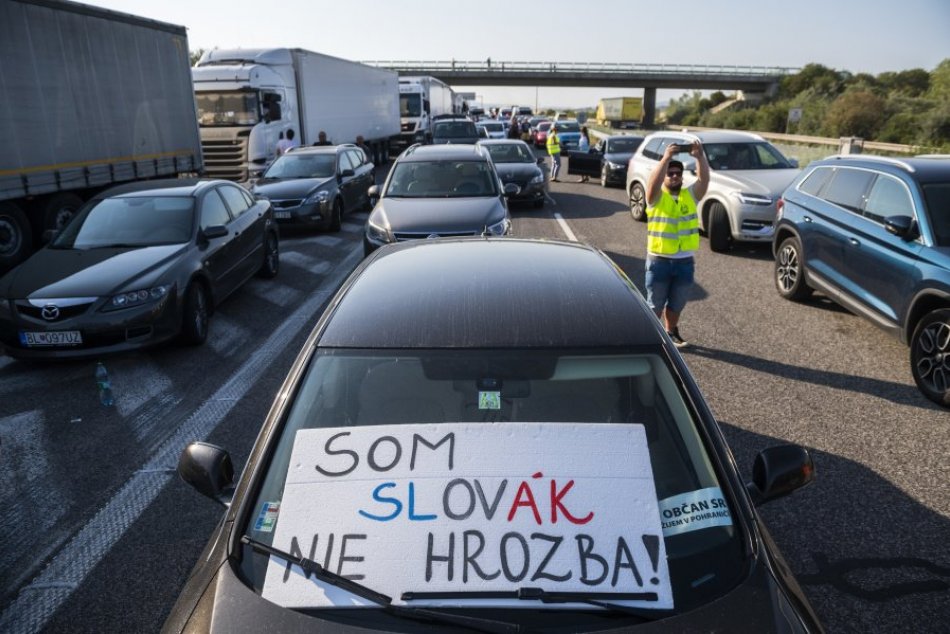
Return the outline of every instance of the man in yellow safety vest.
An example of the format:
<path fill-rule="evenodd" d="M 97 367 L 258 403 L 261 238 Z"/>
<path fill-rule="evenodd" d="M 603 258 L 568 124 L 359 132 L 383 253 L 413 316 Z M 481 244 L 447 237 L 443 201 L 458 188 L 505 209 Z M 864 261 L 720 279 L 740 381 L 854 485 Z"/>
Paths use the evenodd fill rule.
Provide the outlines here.
<path fill-rule="evenodd" d="M 557 134 L 557 126 L 553 122 L 548 132 L 546 140 L 546 146 L 548 153 L 551 157 L 552 161 L 551 172 L 551 181 L 558 182 L 557 176 L 560 166 L 560 147 L 559 138 Z"/>
<path fill-rule="evenodd" d="M 647 230 L 648 236 L 645 284 L 647 292 L 647 303 L 663 321 L 670 338 L 678 348 L 688 345 L 679 333 L 678 322 L 687 300 L 688 293 L 693 284 L 695 267 L 694 257 L 699 245 L 699 226 L 696 203 L 706 194 L 709 180 L 709 166 L 700 142 L 695 140 L 690 146 L 668 144 L 661 160 L 656 165 L 647 182 Z M 688 188 L 682 188 L 684 164 L 672 158 L 677 153 L 687 153 L 696 160 L 697 180 Z"/>

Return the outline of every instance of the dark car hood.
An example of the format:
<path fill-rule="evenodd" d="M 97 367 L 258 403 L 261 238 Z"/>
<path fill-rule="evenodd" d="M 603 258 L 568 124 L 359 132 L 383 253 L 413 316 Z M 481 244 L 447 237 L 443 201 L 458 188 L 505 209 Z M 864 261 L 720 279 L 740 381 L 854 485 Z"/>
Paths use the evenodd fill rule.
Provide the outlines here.
<path fill-rule="evenodd" d="M 335 619 L 325 620 L 282 607 L 264 599 L 239 580 L 229 565 L 219 567 L 200 597 L 192 596 L 187 606 L 195 606 L 185 629 L 190 632 L 229 633 L 275 631 L 291 633 L 321 631 L 335 632 L 398 631 L 411 631 L 415 623 L 407 620 L 386 621 L 399 630 L 387 630 L 387 626 L 378 622 L 371 626 L 366 622 L 358 625 Z M 801 631 L 795 613 L 778 584 L 760 559 L 743 583 L 725 596 L 684 614 L 651 622 L 636 623 L 634 618 L 629 626 L 619 626 L 610 632 L 663 632 L 676 631 L 762 633 L 781 633 Z M 505 620 L 505 610 L 485 610 L 484 618 Z M 809 631 L 819 629 L 803 611 L 799 611 Z M 526 602 L 524 613 L 530 618 L 532 607 Z M 201 586 L 196 585 L 195 592 L 201 592 Z M 537 609 L 544 609 L 543 604 L 537 603 Z M 177 621 L 176 626 L 185 624 Z"/>
<path fill-rule="evenodd" d="M 497 196 L 489 197 L 455 198 L 411 198 L 403 199 L 388 197 L 383 199 L 371 216 L 378 218 L 378 214 L 384 215 L 392 231 L 414 233 L 419 232 L 440 233 L 477 231 L 488 225 L 501 221 L 505 215 L 505 207 Z"/>
<path fill-rule="evenodd" d="M 44 248 L 5 276 L 0 282 L 0 294 L 12 299 L 85 297 L 109 295 L 119 290 L 127 283 L 166 265 L 187 247 L 182 244 L 132 248 L 104 248 L 84 250 Z"/>
<path fill-rule="evenodd" d="M 508 182 L 511 180 L 518 180 L 529 179 L 541 173 L 540 169 L 536 163 L 496 163 L 496 170 L 503 182 Z"/>
<path fill-rule="evenodd" d="M 273 180 L 261 179 L 252 189 L 253 193 L 270 199 L 301 198 L 323 185 L 333 181 L 332 177 L 326 178 L 306 178 Z"/>

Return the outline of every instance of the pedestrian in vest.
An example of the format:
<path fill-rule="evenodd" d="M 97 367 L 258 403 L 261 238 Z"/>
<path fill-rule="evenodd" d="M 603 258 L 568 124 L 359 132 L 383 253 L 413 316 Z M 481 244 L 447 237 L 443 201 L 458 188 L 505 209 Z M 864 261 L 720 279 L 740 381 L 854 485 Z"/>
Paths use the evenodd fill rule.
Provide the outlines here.
<path fill-rule="evenodd" d="M 709 178 L 709 166 L 700 142 L 696 141 L 690 146 L 669 145 L 647 181 L 647 228 L 648 238 L 645 282 L 647 293 L 647 302 L 662 321 L 672 341 L 678 348 L 688 345 L 680 334 L 678 327 L 680 316 L 686 304 L 688 293 L 693 284 L 695 266 L 694 257 L 699 245 L 699 226 L 696 203 L 706 194 Z M 676 153 L 687 151 L 696 160 L 697 180 L 688 188 L 682 188 L 684 164 L 672 158 Z"/>
<path fill-rule="evenodd" d="M 556 125 L 552 123 L 547 135 L 546 145 L 548 153 L 551 157 L 552 161 L 551 174 L 551 180 L 555 182 L 559 182 L 557 176 L 560 166 L 560 144 Z"/>

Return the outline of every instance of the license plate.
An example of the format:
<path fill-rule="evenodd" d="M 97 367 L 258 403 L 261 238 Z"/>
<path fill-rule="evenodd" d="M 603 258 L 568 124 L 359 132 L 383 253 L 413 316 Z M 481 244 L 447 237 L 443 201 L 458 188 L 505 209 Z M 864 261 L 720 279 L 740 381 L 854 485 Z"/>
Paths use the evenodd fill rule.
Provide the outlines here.
<path fill-rule="evenodd" d="M 80 331 L 60 331 L 38 332 L 30 332 L 20 331 L 19 336 L 22 345 L 29 347 L 52 346 L 71 346 L 80 345 L 83 343 Z"/>
<path fill-rule="evenodd" d="M 290 219 L 291 217 L 291 212 L 287 211 L 275 211 L 274 214 L 274 218 L 277 219 Z"/>

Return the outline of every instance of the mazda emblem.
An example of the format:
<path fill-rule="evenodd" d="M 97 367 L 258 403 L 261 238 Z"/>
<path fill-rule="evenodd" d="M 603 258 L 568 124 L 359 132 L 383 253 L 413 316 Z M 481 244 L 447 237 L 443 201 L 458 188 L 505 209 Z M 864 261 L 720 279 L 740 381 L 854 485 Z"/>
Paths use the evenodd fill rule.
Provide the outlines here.
<path fill-rule="evenodd" d="M 43 307 L 41 311 L 41 315 L 45 320 L 49 321 L 53 321 L 59 318 L 60 312 L 59 308 L 55 305 L 51 304 L 47 304 L 47 305 Z"/>

